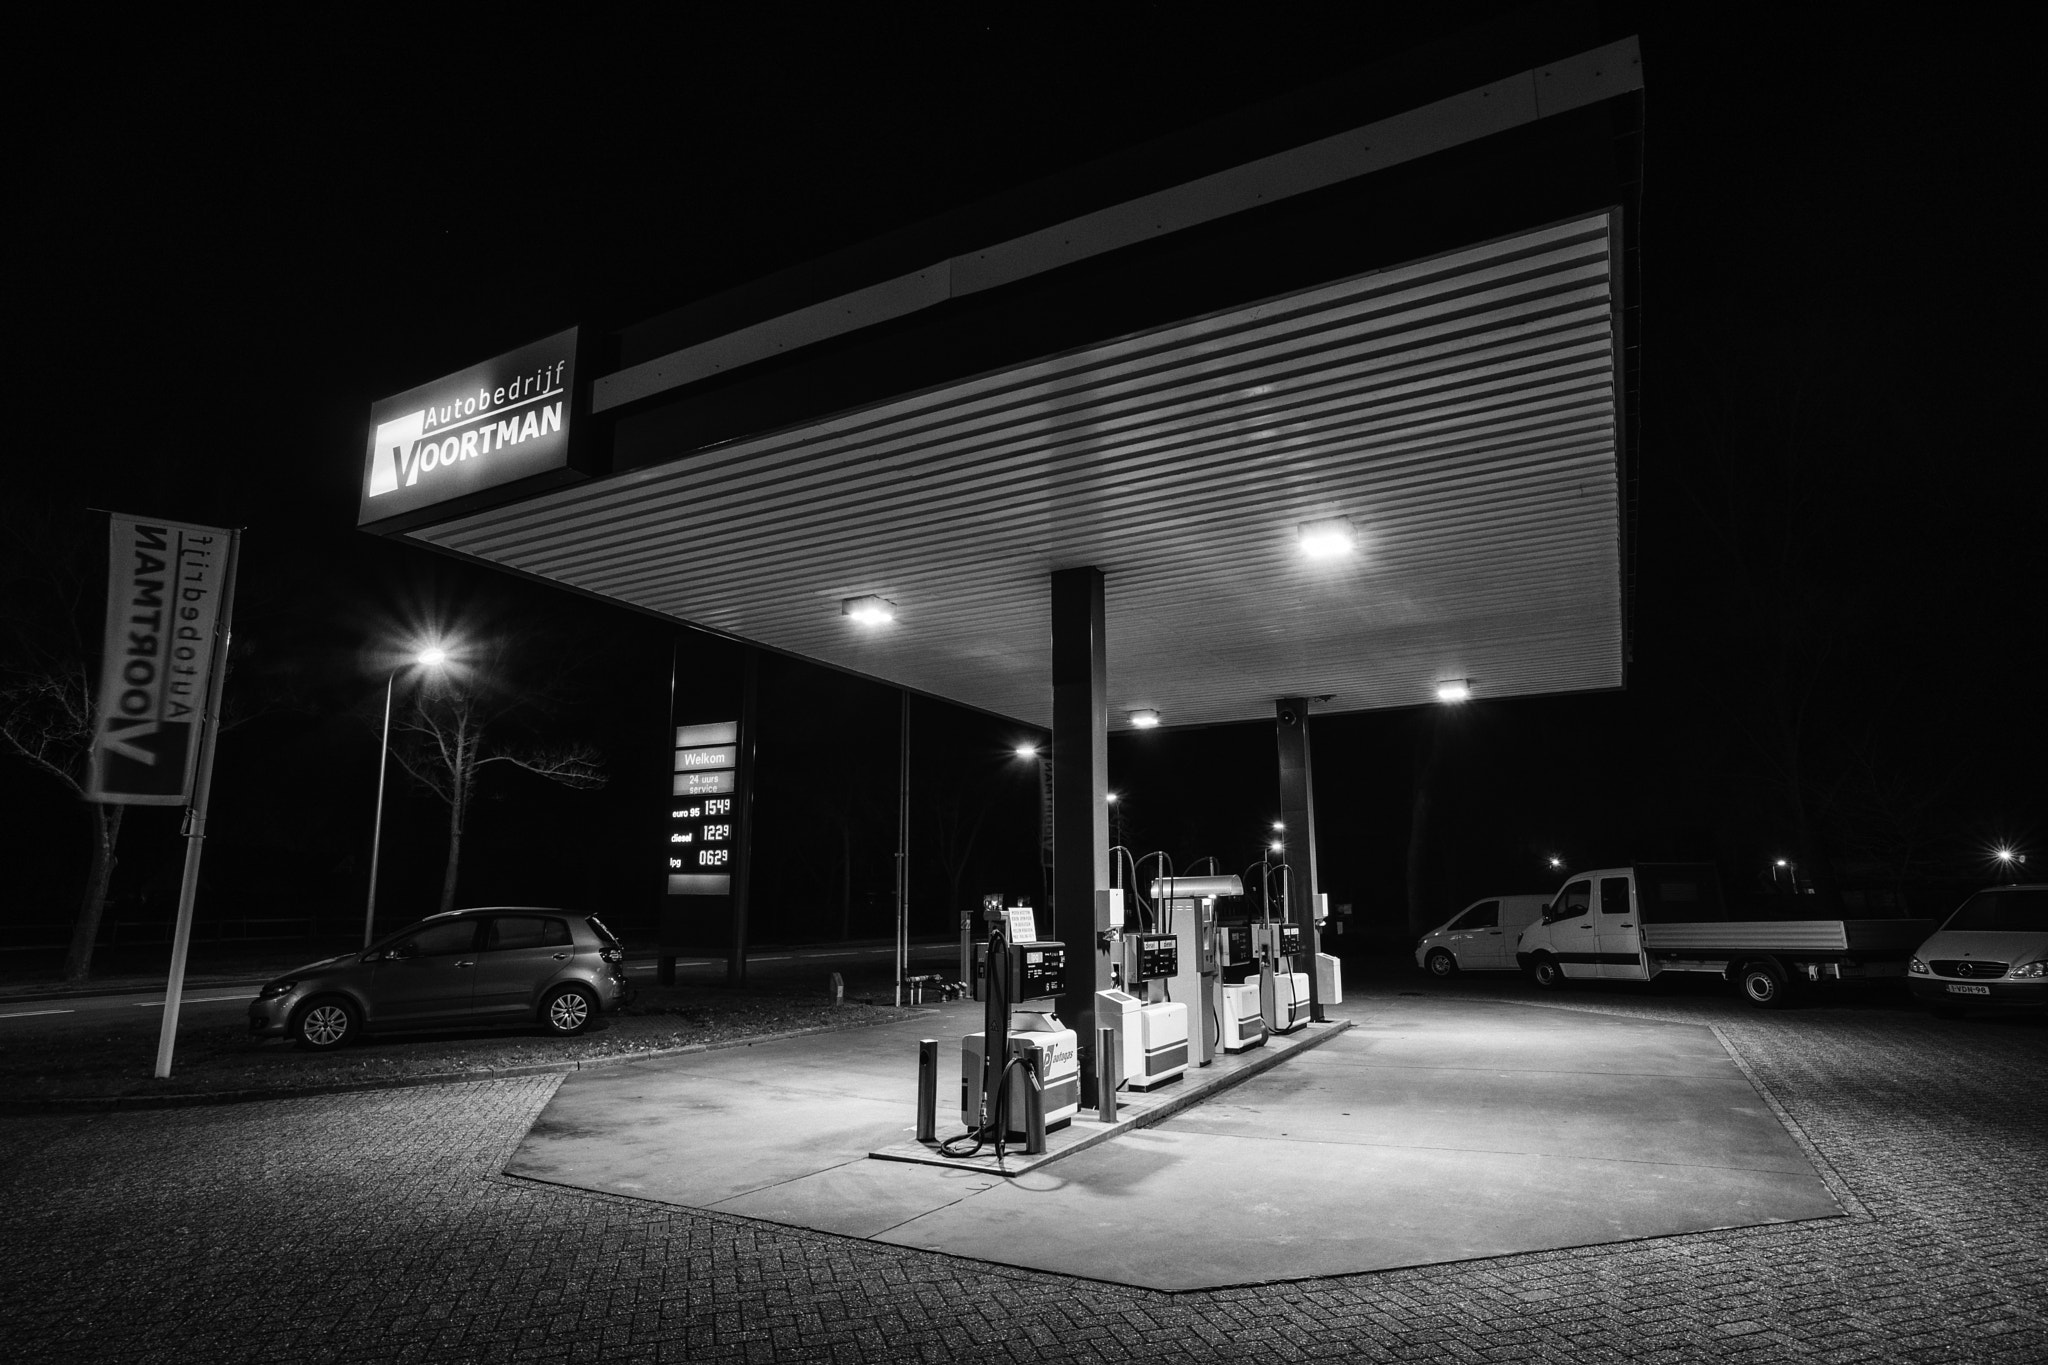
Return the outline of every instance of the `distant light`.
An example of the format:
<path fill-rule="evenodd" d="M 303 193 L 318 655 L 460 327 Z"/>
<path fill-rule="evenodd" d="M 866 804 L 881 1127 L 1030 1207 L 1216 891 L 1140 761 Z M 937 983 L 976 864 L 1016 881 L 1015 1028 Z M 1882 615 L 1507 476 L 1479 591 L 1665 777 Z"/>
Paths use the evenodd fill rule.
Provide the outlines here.
<path fill-rule="evenodd" d="M 1449 703 L 1463 702 L 1469 699 L 1471 694 L 1471 679 L 1456 678 L 1442 680 L 1437 683 L 1435 695 L 1440 702 Z"/>
<path fill-rule="evenodd" d="M 1548 866 L 1554 870 L 1559 870 L 1563 868 L 1564 864 L 1562 858 L 1557 856 L 1550 856 L 1547 860 Z"/>
<path fill-rule="evenodd" d="M 1118 802 L 1119 798 L 1119 793 L 1111 792 L 1107 794 L 1106 799 L 1109 804 L 1114 804 Z"/>
<path fill-rule="evenodd" d="M 417 662 L 423 665 L 432 667 L 439 666 L 447 660 L 447 650 L 437 646 L 421 650 L 417 656 Z"/>
<path fill-rule="evenodd" d="M 896 618 L 896 608 L 894 603 L 879 596 L 872 595 L 845 599 L 842 603 L 842 614 L 863 625 L 872 626 L 893 622 Z"/>
<path fill-rule="evenodd" d="M 1283 841 L 1275 840 L 1268 846 L 1272 852 L 1280 852 L 1284 851 Z"/>
<path fill-rule="evenodd" d="M 1160 725 L 1160 713 L 1155 709 L 1143 708 L 1130 712 L 1129 721 L 1134 728 L 1148 729 Z"/>
<path fill-rule="evenodd" d="M 1039 751 L 1037 746 L 1028 743 L 1017 746 L 1014 751 L 1017 757 L 1028 759 L 1037 758 Z"/>
<path fill-rule="evenodd" d="M 1310 559 L 1329 559 L 1343 557 L 1352 553 L 1356 544 L 1356 532 L 1348 516 L 1301 523 L 1298 528 L 1298 544 L 1302 553 Z"/>
<path fill-rule="evenodd" d="M 1283 832 L 1285 828 L 1284 823 L 1279 821 L 1274 821 L 1271 827 L 1274 832 Z"/>
<path fill-rule="evenodd" d="M 1781 858 L 1775 861 L 1775 866 L 1782 868 L 1788 866 L 1788 860 Z"/>

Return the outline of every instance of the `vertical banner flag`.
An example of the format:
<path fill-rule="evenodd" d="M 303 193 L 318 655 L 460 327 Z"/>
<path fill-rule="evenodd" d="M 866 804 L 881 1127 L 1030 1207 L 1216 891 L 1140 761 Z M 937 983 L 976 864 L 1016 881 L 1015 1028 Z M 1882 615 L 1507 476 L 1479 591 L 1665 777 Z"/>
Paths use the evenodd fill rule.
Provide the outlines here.
<path fill-rule="evenodd" d="M 227 530 L 116 514 L 111 518 L 109 576 L 102 668 L 87 798 L 104 803 L 177 806 L 189 801 L 200 724 L 208 691 L 215 631 L 222 610 L 231 536 Z"/>

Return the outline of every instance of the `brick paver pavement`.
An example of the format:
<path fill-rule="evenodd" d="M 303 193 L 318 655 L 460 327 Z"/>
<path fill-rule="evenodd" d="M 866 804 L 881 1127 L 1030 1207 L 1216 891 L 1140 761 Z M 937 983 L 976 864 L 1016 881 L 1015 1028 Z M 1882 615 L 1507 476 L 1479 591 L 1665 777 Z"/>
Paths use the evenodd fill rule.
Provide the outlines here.
<path fill-rule="evenodd" d="M 1558 1005 L 1715 1026 L 1853 1212 L 1852 1216 L 1255 1288 L 1172 1295 L 1084 1282 L 509 1179 L 496 1173 L 559 1081 L 553 1076 L 157 1113 L 0 1119 L 0 1340 L 15 1359 L 118 1361 L 594 1360 L 1055 1361 L 1187 1360 L 2029 1362 L 2048 1360 L 2048 1033 L 2041 1023 L 1940 1023 L 1900 1008 L 1830 1006 L 1771 1016 L 1723 999 L 1585 993 Z"/>

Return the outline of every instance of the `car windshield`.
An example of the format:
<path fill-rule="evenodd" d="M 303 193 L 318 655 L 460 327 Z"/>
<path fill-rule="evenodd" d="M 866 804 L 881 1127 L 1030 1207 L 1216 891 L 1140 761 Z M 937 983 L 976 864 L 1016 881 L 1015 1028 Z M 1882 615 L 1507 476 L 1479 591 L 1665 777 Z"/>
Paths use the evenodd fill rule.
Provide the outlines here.
<path fill-rule="evenodd" d="M 1949 930 L 2048 932 L 2048 886 L 1989 890 L 1978 893 L 1963 904 L 1942 928 Z"/>

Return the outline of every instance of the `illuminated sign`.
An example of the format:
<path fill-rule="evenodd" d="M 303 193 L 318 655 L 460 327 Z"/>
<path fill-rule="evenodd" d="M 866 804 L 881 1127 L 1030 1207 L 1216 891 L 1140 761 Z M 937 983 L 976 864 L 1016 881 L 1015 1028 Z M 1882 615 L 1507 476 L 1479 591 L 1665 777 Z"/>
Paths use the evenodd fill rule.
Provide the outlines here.
<path fill-rule="evenodd" d="M 668 895 L 730 895 L 738 815 L 736 788 L 739 728 L 735 721 L 676 727 L 673 758 L 674 780 L 665 845 Z"/>
<path fill-rule="evenodd" d="M 392 521 L 485 490 L 550 475 L 565 477 L 574 474 L 570 456 L 578 329 L 574 328 L 372 405 L 358 525 Z"/>

